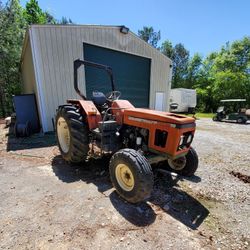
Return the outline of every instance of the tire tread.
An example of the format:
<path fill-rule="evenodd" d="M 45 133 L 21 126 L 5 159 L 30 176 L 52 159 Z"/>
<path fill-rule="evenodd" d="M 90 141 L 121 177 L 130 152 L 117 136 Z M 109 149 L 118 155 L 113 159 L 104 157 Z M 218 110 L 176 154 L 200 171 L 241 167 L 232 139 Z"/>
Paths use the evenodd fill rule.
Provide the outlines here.
<path fill-rule="evenodd" d="M 89 132 L 87 124 L 81 121 L 82 115 L 75 106 L 71 105 L 67 104 L 69 105 L 62 105 L 58 107 L 58 109 L 56 117 L 56 122 L 61 116 L 65 119 L 68 124 L 70 132 L 71 139 L 70 142 L 70 148 L 68 153 L 64 153 L 61 149 L 58 141 L 59 148 L 62 155 L 65 160 L 74 163 L 79 163 L 84 161 L 87 159 L 89 148 L 89 139 L 88 134 Z"/>
<path fill-rule="evenodd" d="M 115 153 L 112 157 L 110 161 L 110 174 L 111 180 L 119 195 L 131 203 L 135 203 L 140 202 L 144 200 L 150 196 L 153 186 L 153 175 L 151 167 L 146 158 L 140 154 L 136 150 L 127 148 L 119 151 Z M 116 180 L 115 173 L 115 165 L 119 160 L 123 160 L 126 159 L 133 163 L 137 178 L 134 189 L 130 191 L 126 191 L 121 188 Z"/>

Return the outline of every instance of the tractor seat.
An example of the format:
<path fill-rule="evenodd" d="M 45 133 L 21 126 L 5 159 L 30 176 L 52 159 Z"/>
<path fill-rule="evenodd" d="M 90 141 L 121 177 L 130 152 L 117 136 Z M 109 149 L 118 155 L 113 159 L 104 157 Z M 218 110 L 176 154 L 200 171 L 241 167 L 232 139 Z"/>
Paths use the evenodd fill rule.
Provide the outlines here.
<path fill-rule="evenodd" d="M 94 103 L 95 104 L 98 106 L 103 106 L 105 104 L 107 100 L 106 101 L 106 96 L 101 92 L 97 91 L 93 91 L 92 96 L 92 100 Z"/>

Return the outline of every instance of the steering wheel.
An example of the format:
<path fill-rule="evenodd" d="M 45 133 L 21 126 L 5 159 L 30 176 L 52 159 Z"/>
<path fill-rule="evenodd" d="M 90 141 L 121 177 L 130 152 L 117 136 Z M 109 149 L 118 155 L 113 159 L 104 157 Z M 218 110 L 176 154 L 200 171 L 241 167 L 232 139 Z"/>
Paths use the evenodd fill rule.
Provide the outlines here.
<path fill-rule="evenodd" d="M 111 102 L 115 100 L 118 100 L 121 95 L 121 92 L 119 91 L 113 91 L 109 92 L 105 95 L 107 100 Z"/>

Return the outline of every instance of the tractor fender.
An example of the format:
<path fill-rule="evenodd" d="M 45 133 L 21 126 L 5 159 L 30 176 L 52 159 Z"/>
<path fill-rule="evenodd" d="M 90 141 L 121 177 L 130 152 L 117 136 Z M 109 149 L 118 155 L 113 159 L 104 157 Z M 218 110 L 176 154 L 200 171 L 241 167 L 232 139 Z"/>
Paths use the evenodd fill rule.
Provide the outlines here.
<path fill-rule="evenodd" d="M 115 100 L 114 102 L 113 100 L 112 107 L 112 113 L 116 118 L 116 122 L 120 125 L 124 124 L 123 123 L 124 115 L 124 110 L 127 109 L 133 109 L 135 108 L 129 101 L 125 100 Z"/>
<path fill-rule="evenodd" d="M 71 99 L 67 100 L 67 103 L 70 103 L 76 105 L 77 105 L 82 109 L 85 114 L 87 118 L 89 129 L 93 129 L 98 128 L 98 122 L 100 122 L 102 120 L 100 112 L 98 110 L 93 102 L 88 100 L 74 100 Z"/>

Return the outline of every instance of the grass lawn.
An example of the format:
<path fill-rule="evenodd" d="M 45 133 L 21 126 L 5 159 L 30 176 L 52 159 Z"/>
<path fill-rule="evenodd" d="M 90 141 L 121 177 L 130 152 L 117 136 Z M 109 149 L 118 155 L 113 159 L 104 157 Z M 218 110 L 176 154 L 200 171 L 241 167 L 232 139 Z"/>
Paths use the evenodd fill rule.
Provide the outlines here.
<path fill-rule="evenodd" d="M 198 118 L 211 118 L 215 115 L 212 113 L 197 113 L 194 115 Z"/>
<path fill-rule="evenodd" d="M 216 114 L 210 113 L 196 113 L 195 116 L 197 118 L 211 118 Z M 192 117 L 194 115 L 191 114 L 189 114 L 187 115 Z"/>

